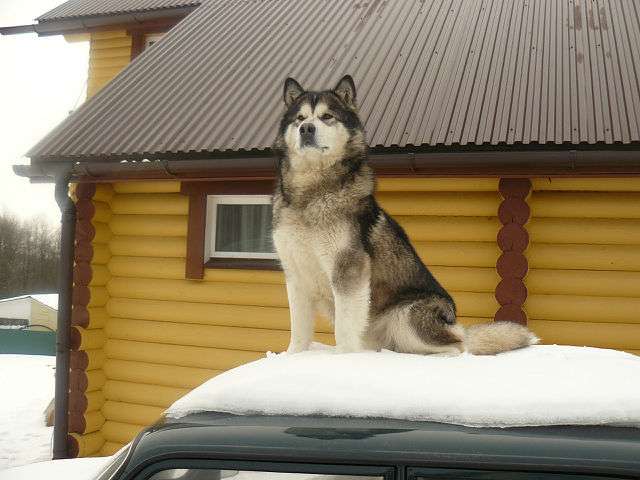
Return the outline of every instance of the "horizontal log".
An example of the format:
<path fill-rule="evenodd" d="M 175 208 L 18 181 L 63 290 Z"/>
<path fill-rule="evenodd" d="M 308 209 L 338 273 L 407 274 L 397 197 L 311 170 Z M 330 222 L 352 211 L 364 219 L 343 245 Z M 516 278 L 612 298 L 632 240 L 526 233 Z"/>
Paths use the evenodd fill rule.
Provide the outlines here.
<path fill-rule="evenodd" d="M 530 319 L 545 320 L 604 323 L 617 323 L 638 324 L 637 334 L 640 340 L 640 298 L 634 297 L 615 297 L 564 295 L 550 295 L 530 294 L 527 298 L 525 308 Z"/>
<path fill-rule="evenodd" d="M 154 406 L 126 403 L 111 401 L 106 401 L 102 409 L 102 413 L 107 420 L 123 423 L 142 425 L 149 425 L 153 424 L 160 419 L 164 412 L 164 408 Z"/>
<path fill-rule="evenodd" d="M 110 229 L 108 224 L 99 222 L 92 222 L 92 225 L 95 231 L 93 238 L 91 239 L 92 243 L 98 243 L 105 244 L 109 242 L 113 235 Z"/>
<path fill-rule="evenodd" d="M 582 244 L 603 244 L 640 245 L 640 219 L 603 219 L 557 218 L 532 218 L 526 227 L 530 236 L 530 242 L 535 243 Z"/>
<path fill-rule="evenodd" d="M 85 326 L 85 328 L 92 329 L 98 329 L 103 328 L 107 321 L 109 317 L 106 309 L 103 305 L 103 307 L 89 307 L 87 308 L 89 320 L 89 324 Z"/>
<path fill-rule="evenodd" d="M 111 379 L 106 382 L 103 391 L 106 399 L 119 402 L 138 404 L 166 408 L 172 404 L 178 399 L 187 394 L 190 390 L 186 388 L 169 387 L 165 386 L 116 381 Z"/>
<path fill-rule="evenodd" d="M 636 219 L 640 218 L 640 192 L 540 192 L 532 195 L 529 201 L 533 217 L 582 218 L 627 218 Z"/>
<path fill-rule="evenodd" d="M 187 227 L 188 217 L 181 215 L 144 215 L 113 215 L 109 225 L 114 235 L 139 236 L 183 237 L 187 237 Z"/>
<path fill-rule="evenodd" d="M 109 43 L 104 41 L 107 40 L 121 38 L 131 39 L 126 30 L 122 30 L 95 31 L 91 32 L 91 48 L 92 50 L 97 48 L 101 45 L 106 45 Z"/>
<path fill-rule="evenodd" d="M 141 193 L 179 193 L 181 188 L 181 181 L 163 181 L 138 181 L 116 182 L 113 185 L 115 192 L 120 194 Z"/>
<path fill-rule="evenodd" d="M 133 236 L 114 236 L 109 243 L 111 255 L 149 257 L 162 257 L 173 258 L 177 257 L 186 258 L 186 237 L 155 237 Z"/>
<path fill-rule="evenodd" d="M 102 433 L 99 431 L 83 435 L 72 433 L 70 434 L 73 438 L 78 449 L 77 454 L 78 457 L 86 457 L 101 451 L 101 449 L 105 443 Z"/>
<path fill-rule="evenodd" d="M 105 359 L 105 354 L 102 348 L 97 348 L 89 350 L 75 350 L 71 351 L 70 368 L 85 370 L 94 370 L 102 367 Z"/>
<path fill-rule="evenodd" d="M 530 294 L 580 295 L 591 296 L 618 297 L 640 297 L 640 272 L 612 271 L 568 270 L 531 269 L 525 281 Z"/>
<path fill-rule="evenodd" d="M 84 418 L 85 428 L 83 432 L 77 432 L 86 434 L 95 432 L 99 431 L 104 423 L 105 419 L 100 411 L 92 411 L 84 414 Z"/>
<path fill-rule="evenodd" d="M 283 351 L 288 346 L 289 336 L 288 331 L 190 324 L 127 319 L 112 318 L 106 328 L 108 338 L 143 342 L 205 347 L 211 347 L 225 349 L 253 351 Z M 329 334 L 320 334 L 321 338 L 333 337 Z"/>
<path fill-rule="evenodd" d="M 71 335 L 70 344 L 71 348 L 75 350 L 84 350 L 84 351 L 96 349 L 101 349 L 104 344 L 106 338 L 103 329 L 94 329 L 90 330 L 80 327 L 72 327 L 70 331 L 70 337 Z"/>
<path fill-rule="evenodd" d="M 101 448 L 100 451 L 100 456 L 111 456 L 118 452 L 123 446 L 124 448 L 125 443 L 109 442 L 105 442 Z"/>
<path fill-rule="evenodd" d="M 161 364 L 217 370 L 227 370 L 264 357 L 264 352 L 257 352 L 177 345 L 111 339 L 106 342 L 104 350 L 108 359 L 125 360 L 148 363 Z"/>
<path fill-rule="evenodd" d="M 86 307 L 101 307 L 105 306 L 108 300 L 109 296 L 106 287 L 102 286 L 89 286 L 90 297 L 89 302 Z"/>
<path fill-rule="evenodd" d="M 630 245 L 589 245 L 567 244 L 541 244 L 537 243 L 530 246 L 526 253 L 530 268 L 539 269 L 559 269 L 618 271 L 640 271 L 640 246 Z"/>
<path fill-rule="evenodd" d="M 428 266 L 446 266 L 494 268 L 501 252 L 496 242 L 463 242 L 451 241 L 449 242 L 414 242 L 414 246 L 416 251 L 424 263 Z"/>
<path fill-rule="evenodd" d="M 103 202 L 109 204 L 114 194 L 113 188 L 112 188 L 111 184 L 105 183 L 96 184 L 96 188 L 95 192 L 93 196 L 93 200 L 96 201 Z"/>
<path fill-rule="evenodd" d="M 388 178 L 378 178 L 377 190 L 381 192 L 393 191 L 397 192 L 430 191 L 459 192 L 482 191 L 498 192 L 498 178 Z"/>
<path fill-rule="evenodd" d="M 409 216 L 418 215 L 487 217 L 496 216 L 501 199 L 497 191 L 493 192 L 380 192 L 376 197 L 383 209 L 393 216 L 398 215 Z"/>
<path fill-rule="evenodd" d="M 462 317 L 471 317 L 492 318 L 500 306 L 492 293 L 459 292 L 449 291 L 456 304 L 457 310 L 457 314 Z"/>
<path fill-rule="evenodd" d="M 573 322 L 540 320 L 530 319 L 528 325 L 542 340 L 546 344 L 555 344 L 585 346 L 626 350 L 631 349 L 640 349 L 640 326 L 636 324 L 608 323 Z"/>
<path fill-rule="evenodd" d="M 477 317 L 457 317 L 457 322 L 462 325 L 465 326 L 469 326 L 478 324 L 482 324 L 489 323 L 493 321 L 493 318 Z"/>
<path fill-rule="evenodd" d="M 111 201 L 111 208 L 114 214 L 132 214 L 155 215 L 188 215 L 188 196 L 177 193 L 149 193 L 147 194 L 115 194 Z"/>
<path fill-rule="evenodd" d="M 92 247 L 92 252 L 91 265 L 103 265 L 107 264 L 111 256 L 111 253 L 107 244 L 97 244 L 93 243 L 91 247 Z"/>
<path fill-rule="evenodd" d="M 123 47 L 131 47 L 131 37 L 127 35 L 127 36 L 116 36 L 108 38 L 100 39 L 95 39 L 91 44 L 91 50 L 102 50 L 106 48 Z"/>
<path fill-rule="evenodd" d="M 494 267 L 484 268 L 429 265 L 429 269 L 436 278 L 447 290 L 467 292 L 493 292 L 500 279 Z M 424 261 L 429 261 L 431 257 L 427 254 Z"/>
<path fill-rule="evenodd" d="M 123 445 L 128 443 L 146 426 L 110 421 L 106 421 L 102 428 L 102 432 L 103 436 L 107 442 L 111 442 L 118 443 Z"/>
<path fill-rule="evenodd" d="M 426 216 L 395 216 L 396 220 L 404 229 L 412 241 L 451 241 L 480 242 L 495 242 L 498 231 L 502 226 L 496 217 L 472 217 Z"/>
<path fill-rule="evenodd" d="M 111 298 L 107 306 L 108 311 L 112 317 L 180 323 L 187 323 L 239 327 L 285 330 L 289 329 L 289 312 L 287 308 L 229 305 L 206 303 L 178 302 L 123 298 Z"/>
<path fill-rule="evenodd" d="M 223 304 L 286 307 L 288 304 L 287 300 L 286 289 L 281 285 L 214 282 L 203 282 L 184 280 L 169 280 L 147 279 L 112 277 L 107 287 L 111 297 L 148 299 L 174 301 L 202 302 Z"/>
<path fill-rule="evenodd" d="M 130 62 L 131 58 L 130 53 L 122 55 L 122 52 L 127 50 L 126 49 L 113 49 L 103 51 L 111 55 L 103 55 L 99 57 L 92 56 L 89 61 L 89 68 L 92 70 L 106 68 L 123 68 Z"/>
<path fill-rule="evenodd" d="M 206 381 L 216 376 L 222 372 L 218 370 L 196 368 L 128 361 L 109 359 L 105 364 L 103 369 L 107 377 L 114 380 L 136 383 L 140 383 L 192 389 L 200 385 Z"/>
<path fill-rule="evenodd" d="M 640 178 L 636 177 L 614 178 L 536 178 L 532 179 L 533 191 L 603 191 L 607 192 L 616 191 L 640 192 Z"/>
<path fill-rule="evenodd" d="M 78 394 L 71 392 L 69 399 L 69 411 L 82 413 L 96 411 L 100 410 L 104 402 L 104 396 L 101 390 L 89 392 L 82 394 Z"/>
<path fill-rule="evenodd" d="M 115 58 L 128 56 L 129 62 L 131 58 L 131 39 L 126 37 L 120 37 L 122 38 L 113 39 L 109 41 L 102 41 L 97 43 L 98 48 L 92 48 L 90 59 L 97 60 L 105 58 Z"/>
<path fill-rule="evenodd" d="M 71 370 L 69 382 L 70 384 L 70 391 L 77 394 L 81 393 L 85 393 L 101 390 L 106 380 L 104 373 L 101 369 L 87 371 L 81 370 Z"/>
<path fill-rule="evenodd" d="M 94 216 L 93 214 L 92 222 L 97 222 L 107 224 L 110 222 L 112 215 L 111 209 L 108 203 L 95 200 L 93 200 L 93 205 L 95 209 Z"/>
<path fill-rule="evenodd" d="M 102 286 L 106 285 L 110 277 L 109 271 L 106 265 L 91 265 L 91 278 L 89 284 L 91 286 Z"/>
<path fill-rule="evenodd" d="M 181 258 L 161 258 L 147 257 L 143 259 L 133 256 L 113 256 L 109 263 L 109 269 L 114 276 L 121 277 L 130 277 L 164 279 L 185 279 L 185 260 Z M 281 271 L 255 270 L 229 269 L 205 269 L 204 282 L 222 282 L 268 284 L 281 285 L 285 283 L 284 276 Z"/>

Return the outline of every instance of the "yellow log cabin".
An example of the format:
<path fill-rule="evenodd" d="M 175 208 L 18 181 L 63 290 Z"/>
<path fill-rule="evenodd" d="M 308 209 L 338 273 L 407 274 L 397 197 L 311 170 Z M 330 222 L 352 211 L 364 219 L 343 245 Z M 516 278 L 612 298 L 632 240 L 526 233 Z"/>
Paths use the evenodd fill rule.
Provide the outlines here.
<path fill-rule="evenodd" d="M 536 10 L 521 28 L 531 47 L 515 46 L 513 55 L 492 55 L 493 43 L 502 52 L 520 33 L 506 25 L 466 35 L 475 13 L 463 9 L 450 25 L 438 14 L 402 10 L 399 2 L 382 2 L 376 9 L 380 22 L 367 22 L 355 11 L 344 11 L 350 37 L 341 44 L 324 40 L 308 46 L 305 58 L 296 54 L 295 40 L 277 28 L 283 22 L 298 22 L 276 7 L 285 0 L 252 4 L 255 18 L 272 17 L 272 32 L 246 22 L 236 2 L 218 6 L 176 1 L 174 5 L 154 8 L 149 1 L 126 0 L 126 9 L 115 13 L 91 0 L 85 1 L 93 26 L 66 4 L 38 19 L 29 32 L 65 35 L 71 41 L 90 41 L 87 102 L 30 151 L 31 165 L 15 167 L 20 175 L 70 185 L 74 212 L 73 291 L 68 294 L 68 425 L 56 425 L 58 456 L 111 455 L 143 428 L 159 419 L 167 406 L 202 382 L 226 370 L 287 347 L 289 316 L 284 277 L 271 253 L 249 256 L 220 250 L 216 239 L 235 234 L 236 223 L 221 221 L 225 205 L 253 205 L 267 212 L 275 161 L 269 145 L 276 132 L 282 82 L 289 75 L 318 88 L 331 84 L 345 72 L 354 75 L 378 181 L 377 200 L 405 229 L 421 257 L 456 300 L 460 322 L 466 325 L 503 319 L 526 323 L 545 343 L 603 347 L 640 354 L 640 110 L 640 85 L 627 74 L 640 60 L 627 43 L 638 24 L 622 24 L 601 33 L 608 55 L 599 54 L 587 33 L 574 28 L 575 16 L 562 11 L 552 19 L 570 40 L 567 45 L 537 31 L 543 12 Z M 427 28 L 384 33 L 405 17 L 443 26 L 454 39 L 449 43 Z M 591 15 L 584 25 L 618 22 L 604 9 L 590 13 L 590 7 L 575 15 Z M 319 317 L 315 332 L 318 341 L 333 343 L 332 326 Z M 566 54 L 564 66 L 555 64 L 554 55 Z"/>

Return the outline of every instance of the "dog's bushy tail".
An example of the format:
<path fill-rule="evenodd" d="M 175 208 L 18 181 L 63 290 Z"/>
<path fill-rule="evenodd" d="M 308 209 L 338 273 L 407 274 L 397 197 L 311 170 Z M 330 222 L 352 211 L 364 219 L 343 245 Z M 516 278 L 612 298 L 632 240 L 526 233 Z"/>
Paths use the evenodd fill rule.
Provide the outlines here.
<path fill-rule="evenodd" d="M 528 329 L 521 325 L 513 322 L 503 321 L 475 325 L 465 328 L 464 347 L 467 352 L 477 355 L 491 355 L 525 347 L 539 343 L 539 338 Z"/>

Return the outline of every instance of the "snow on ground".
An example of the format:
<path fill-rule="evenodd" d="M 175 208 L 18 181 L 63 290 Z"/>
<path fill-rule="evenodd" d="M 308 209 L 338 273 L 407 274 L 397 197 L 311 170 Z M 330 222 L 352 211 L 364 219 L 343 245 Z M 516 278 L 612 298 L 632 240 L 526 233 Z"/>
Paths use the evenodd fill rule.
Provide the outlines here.
<path fill-rule="evenodd" d="M 293 354 L 273 355 L 226 372 L 206 382 L 175 403 L 167 412 L 168 416 L 177 418 L 197 411 L 217 411 L 241 414 L 345 416 L 350 417 L 376 417 L 449 423 L 479 427 L 606 424 L 640 426 L 640 356 L 612 350 L 583 347 L 546 345 L 536 346 L 492 356 L 477 356 L 466 354 L 454 357 L 411 355 L 387 351 L 338 354 L 326 349 Z"/>
<path fill-rule="evenodd" d="M 51 451 L 53 427 L 45 427 L 44 412 L 54 395 L 54 376 L 55 356 L 0 354 L 0 470 L 11 467 L 51 459 Z"/>

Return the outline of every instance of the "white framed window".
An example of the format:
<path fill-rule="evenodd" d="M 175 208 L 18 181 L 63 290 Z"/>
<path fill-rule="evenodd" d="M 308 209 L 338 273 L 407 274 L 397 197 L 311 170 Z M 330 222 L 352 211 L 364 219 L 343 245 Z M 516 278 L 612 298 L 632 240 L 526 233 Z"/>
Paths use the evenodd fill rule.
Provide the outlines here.
<path fill-rule="evenodd" d="M 205 253 L 205 262 L 211 258 L 273 259 L 278 259 L 273 246 L 271 235 L 272 205 L 270 195 L 208 195 L 206 207 Z"/>

